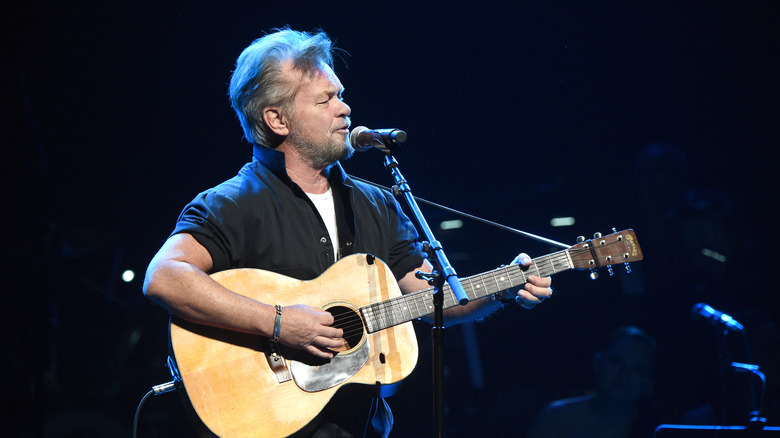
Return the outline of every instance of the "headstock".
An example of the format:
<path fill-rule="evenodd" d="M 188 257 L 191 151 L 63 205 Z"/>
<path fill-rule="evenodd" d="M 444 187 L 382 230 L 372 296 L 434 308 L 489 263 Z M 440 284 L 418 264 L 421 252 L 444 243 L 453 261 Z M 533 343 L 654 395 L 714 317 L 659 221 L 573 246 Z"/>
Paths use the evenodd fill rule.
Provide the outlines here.
<path fill-rule="evenodd" d="M 595 270 L 601 267 L 607 267 L 612 275 L 611 266 L 623 262 L 630 273 L 629 262 L 639 261 L 643 259 L 643 255 L 634 231 L 631 228 L 605 236 L 597 232 L 592 239 L 578 238 L 578 244 L 571 246 L 568 250 L 574 269 L 591 269 L 591 278 L 597 278 Z"/>

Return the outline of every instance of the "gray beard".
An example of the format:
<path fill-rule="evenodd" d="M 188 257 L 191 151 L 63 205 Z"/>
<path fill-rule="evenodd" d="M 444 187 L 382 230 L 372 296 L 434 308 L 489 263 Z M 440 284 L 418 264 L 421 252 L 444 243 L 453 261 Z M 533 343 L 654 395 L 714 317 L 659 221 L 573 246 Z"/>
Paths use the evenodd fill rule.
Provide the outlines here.
<path fill-rule="evenodd" d="M 300 139 L 297 131 L 293 128 L 289 136 L 292 144 L 294 144 L 302 156 L 307 162 L 311 166 L 316 169 L 325 169 L 333 165 L 338 161 L 349 159 L 354 153 L 354 148 L 347 143 L 340 143 L 330 140 L 323 144 L 316 144 Z"/>

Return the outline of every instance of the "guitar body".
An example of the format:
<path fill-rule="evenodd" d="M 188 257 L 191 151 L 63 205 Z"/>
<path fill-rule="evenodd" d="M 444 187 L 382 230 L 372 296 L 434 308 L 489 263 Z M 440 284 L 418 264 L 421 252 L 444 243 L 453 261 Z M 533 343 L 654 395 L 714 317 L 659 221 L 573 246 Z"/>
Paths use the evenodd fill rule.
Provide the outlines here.
<path fill-rule="evenodd" d="M 322 411 L 338 390 L 344 386 L 370 389 L 376 395 L 390 395 L 402 380 L 413 371 L 419 355 L 412 321 L 433 312 L 432 288 L 403 296 L 389 268 L 381 261 L 367 254 L 355 254 L 340 260 L 315 280 L 302 281 L 259 269 L 234 269 L 213 274 L 212 278 L 230 290 L 264 303 L 283 305 L 306 304 L 326 310 L 334 315 L 334 326 L 344 329 L 344 345 L 330 361 L 324 361 L 299 350 L 274 348 L 267 338 L 190 323 L 173 317 L 170 324 L 171 348 L 183 386 L 195 412 L 212 433 L 222 437 L 279 437 L 291 435 L 305 427 Z M 462 279 L 463 288 L 470 301 L 484 298 L 494 293 L 524 285 L 528 275 L 548 276 L 572 269 L 589 270 L 594 274 L 596 269 L 621 264 L 642 260 L 643 255 L 633 230 L 628 229 L 605 236 L 597 233 L 592 240 L 583 240 L 567 249 L 533 259 L 527 267 L 514 264 Z M 445 309 L 459 305 L 447 284 L 442 288 Z"/>
<path fill-rule="evenodd" d="M 319 277 L 310 281 L 303 281 L 258 269 L 233 269 L 212 274 L 212 278 L 230 290 L 261 302 L 282 305 L 307 304 L 338 313 L 337 321 L 343 317 L 361 323 L 349 338 L 345 333 L 345 351 L 340 351 L 331 362 L 320 362 L 302 351 L 281 348 L 278 355 L 274 355 L 267 338 L 190 323 L 174 317 L 170 324 L 171 348 L 187 395 L 196 413 L 213 434 L 223 437 L 264 437 L 287 436 L 301 429 L 317 416 L 341 387 L 348 384 L 361 384 L 378 395 L 389 395 L 388 391 L 412 372 L 417 362 L 418 350 L 415 333 L 410 321 L 370 334 L 365 330 L 358 308 L 368 305 L 383 302 L 402 295 L 390 269 L 381 261 L 365 254 L 356 254 L 340 260 Z"/>

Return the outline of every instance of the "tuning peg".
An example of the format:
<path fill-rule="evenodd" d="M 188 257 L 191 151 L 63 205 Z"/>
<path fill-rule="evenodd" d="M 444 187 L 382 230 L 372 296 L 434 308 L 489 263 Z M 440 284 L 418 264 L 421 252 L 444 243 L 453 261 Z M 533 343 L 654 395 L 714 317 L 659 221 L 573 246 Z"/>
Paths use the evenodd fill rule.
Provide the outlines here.
<path fill-rule="evenodd" d="M 610 277 L 614 276 L 614 274 L 613 269 L 611 265 L 608 265 L 607 268 L 608 272 Z"/>
<path fill-rule="evenodd" d="M 629 273 L 630 275 L 631 271 L 632 273 L 630 265 L 627 261 L 626 263 L 624 263 L 625 268 L 627 273 Z"/>
<path fill-rule="evenodd" d="M 585 242 L 586 238 L 583 236 L 578 236 L 576 240 L 578 242 L 576 243 L 581 243 Z"/>
<path fill-rule="evenodd" d="M 597 232 L 595 233 L 594 234 L 594 239 L 597 239 L 602 237 L 602 233 L 601 232 Z"/>
<path fill-rule="evenodd" d="M 589 276 L 591 280 L 595 280 L 598 279 L 598 274 L 595 268 L 589 268 L 590 272 Z"/>

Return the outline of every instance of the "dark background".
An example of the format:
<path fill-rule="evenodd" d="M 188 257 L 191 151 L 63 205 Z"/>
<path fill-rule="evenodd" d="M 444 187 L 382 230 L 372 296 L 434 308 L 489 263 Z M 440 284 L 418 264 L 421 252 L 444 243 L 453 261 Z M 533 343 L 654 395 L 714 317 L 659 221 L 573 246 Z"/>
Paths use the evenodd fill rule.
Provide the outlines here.
<path fill-rule="evenodd" d="M 592 282 L 583 271 L 555 276 L 555 297 L 531 312 L 512 307 L 477 325 L 451 328 L 447 333 L 447 436 L 522 436 L 539 410 L 552 399 L 580 394 L 590 387 L 590 358 L 609 331 L 622 324 L 637 324 L 657 338 L 660 352 L 656 396 L 667 408 L 666 422 L 715 397 L 718 329 L 690 319 L 691 305 L 703 301 L 734 315 L 756 308 L 778 321 L 776 262 L 778 107 L 779 10 L 774 2 L 712 1 L 593 3 L 561 2 L 453 2 L 437 7 L 417 3 L 287 2 L 33 2 L 5 9 L 3 71 L 5 141 L 2 257 L 6 276 L 3 341 L 4 410 L 0 411 L 0 434 L 8 436 L 114 436 L 130 434 L 135 406 L 152 386 L 167 381 L 167 313 L 144 298 L 140 286 L 146 265 L 169 233 L 181 208 L 199 191 L 234 175 L 251 153 L 228 102 L 226 86 L 236 57 L 247 44 L 272 28 L 287 25 L 300 30 L 324 29 L 348 53 L 335 63 L 355 125 L 403 128 L 410 139 L 396 155 L 415 195 L 572 245 L 576 236 L 634 227 L 646 256 L 627 276 L 622 266 Z M 537 257 L 557 249 L 467 220 L 460 231 L 435 230 L 460 275 L 478 273 L 510 261 L 521 249 Z M 429 436 L 431 427 L 429 326 L 417 324 L 421 356 L 417 370 L 393 400 L 398 436 Z M 140 414 L 138 436 L 188 436 L 178 393 L 148 399 Z M 389 185 L 379 152 L 370 151 L 344 163 L 349 173 Z M 550 218 L 571 215 L 577 222 L 571 227 L 551 228 Z M 431 225 L 454 216 L 423 207 Z M 130 284 L 119 279 L 125 268 L 138 273 Z M 703 255 L 704 248 L 725 256 L 725 263 Z M 770 383 L 780 378 L 767 371 Z"/>

